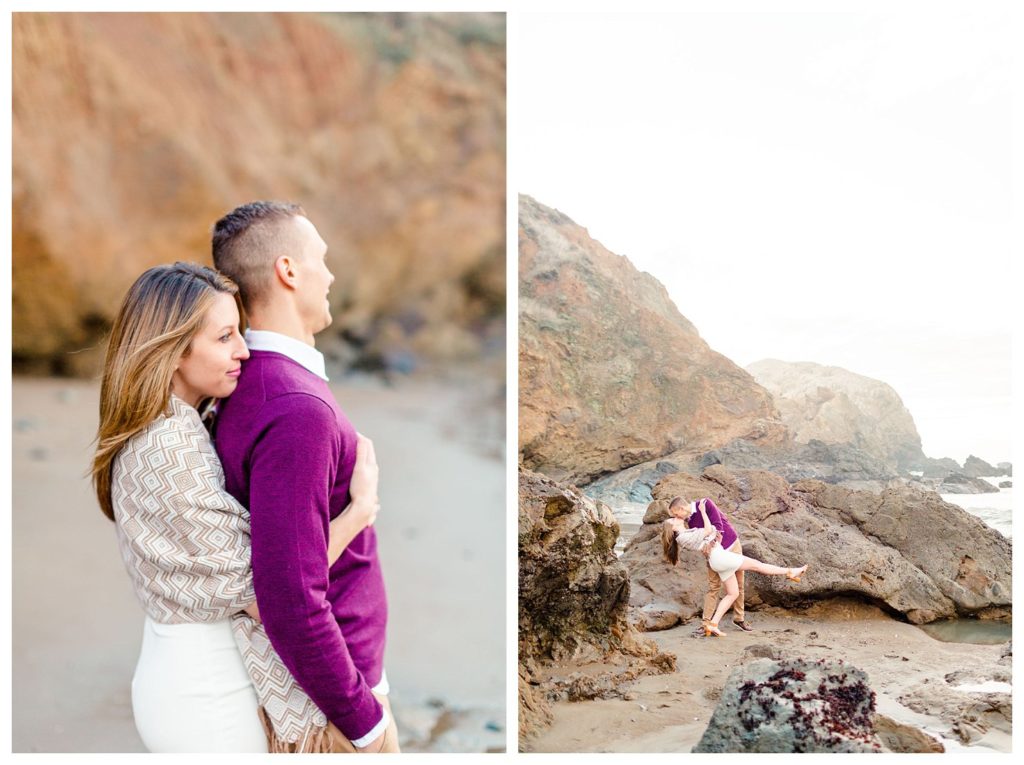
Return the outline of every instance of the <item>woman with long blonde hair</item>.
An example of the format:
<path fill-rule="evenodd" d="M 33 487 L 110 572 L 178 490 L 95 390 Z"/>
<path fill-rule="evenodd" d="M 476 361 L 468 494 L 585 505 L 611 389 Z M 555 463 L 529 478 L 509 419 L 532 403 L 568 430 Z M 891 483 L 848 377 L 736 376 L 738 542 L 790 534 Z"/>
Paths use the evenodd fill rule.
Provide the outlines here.
<path fill-rule="evenodd" d="M 115 523 L 120 552 L 146 615 L 140 656 L 132 682 L 132 704 L 137 730 L 149 751 L 329 751 L 335 735 L 323 716 L 294 684 L 284 686 L 300 715 L 287 721 L 299 725 L 299 736 L 289 743 L 275 739 L 264 682 L 254 670 L 272 649 L 260 629 L 250 569 L 249 514 L 224 488 L 223 471 L 199 411 L 233 392 L 249 352 L 242 337 L 244 313 L 235 283 L 211 268 L 182 262 L 150 268 L 130 287 L 113 324 L 102 377 L 99 430 L 91 474 L 101 511 Z M 335 562 L 353 536 L 374 521 L 377 511 L 377 466 L 371 441 L 360 436 L 351 490 L 352 502 L 330 525 L 328 559 Z"/>
<path fill-rule="evenodd" d="M 698 550 L 708 559 L 708 565 L 719 575 L 727 593 L 719 603 L 712 619 L 704 624 L 705 636 L 726 636 L 717 626 L 722 618 L 739 595 L 736 571 L 753 571 L 770 576 L 783 576 L 796 583 L 808 567 L 787 568 L 764 563 L 753 558 L 724 549 L 721 544 L 722 532 L 713 525 L 708 518 L 704 499 L 688 504 L 679 496 L 670 501 L 669 513 L 671 517 L 663 521 L 661 534 L 663 554 L 666 560 L 674 566 L 678 562 L 679 548 Z M 699 512 L 703 521 L 703 527 L 688 528 L 687 520 L 694 512 Z"/>

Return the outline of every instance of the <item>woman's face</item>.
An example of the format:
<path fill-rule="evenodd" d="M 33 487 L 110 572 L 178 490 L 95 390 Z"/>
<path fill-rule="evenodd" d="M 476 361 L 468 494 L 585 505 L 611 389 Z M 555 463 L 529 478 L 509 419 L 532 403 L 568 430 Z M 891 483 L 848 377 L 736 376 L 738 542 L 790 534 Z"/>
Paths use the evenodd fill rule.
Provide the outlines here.
<path fill-rule="evenodd" d="M 235 390 L 241 370 L 241 361 L 249 357 L 249 351 L 239 331 L 239 314 L 233 295 L 218 292 L 202 326 L 193 339 L 188 354 L 181 359 L 172 377 L 172 391 L 180 398 L 194 407 L 205 397 L 225 398 Z"/>

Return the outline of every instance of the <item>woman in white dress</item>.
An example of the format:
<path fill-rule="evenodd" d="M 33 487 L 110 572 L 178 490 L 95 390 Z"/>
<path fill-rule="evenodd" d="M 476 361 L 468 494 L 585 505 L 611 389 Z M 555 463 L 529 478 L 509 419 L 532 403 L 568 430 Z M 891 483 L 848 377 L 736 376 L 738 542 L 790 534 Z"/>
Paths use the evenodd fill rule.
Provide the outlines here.
<path fill-rule="evenodd" d="M 129 289 L 112 328 L 101 387 L 100 424 L 91 474 L 101 509 L 115 524 L 121 554 L 145 614 L 141 653 L 132 682 L 132 704 L 136 727 L 143 742 L 151 752 L 268 752 L 268 744 L 278 751 L 333 751 L 335 730 L 303 695 L 302 736 L 279 745 L 270 722 L 278 719 L 254 688 L 248 656 L 244 663 L 237 632 L 240 611 L 258 620 L 250 568 L 249 512 L 224 490 L 223 470 L 199 414 L 205 403 L 232 394 L 248 351 L 241 334 L 243 313 L 235 284 L 213 269 L 187 262 L 150 268 Z M 356 533 L 375 520 L 377 509 L 377 467 L 371 441 L 360 436 L 351 488 L 352 504 L 329 525 L 328 558 L 333 563 Z M 278 685 L 292 691 L 285 680 Z"/>
<path fill-rule="evenodd" d="M 696 503 L 675 502 L 669 511 L 672 516 L 663 522 L 662 533 L 663 552 L 666 559 L 674 566 L 678 561 L 678 547 L 698 550 L 707 557 L 709 566 L 718 574 L 725 588 L 726 594 L 719 603 L 712 620 L 704 625 L 705 635 L 722 637 L 726 634 L 718 629 L 719 621 L 732 605 L 738 596 L 739 590 L 735 574 L 739 571 L 752 571 L 771 576 L 784 576 L 793 582 L 799 582 L 801 576 L 807 569 L 806 565 L 796 568 L 774 566 L 724 549 L 721 544 L 722 534 L 709 521 L 703 501 Z M 700 511 L 703 521 L 703 528 L 688 528 L 687 519 L 696 511 Z"/>

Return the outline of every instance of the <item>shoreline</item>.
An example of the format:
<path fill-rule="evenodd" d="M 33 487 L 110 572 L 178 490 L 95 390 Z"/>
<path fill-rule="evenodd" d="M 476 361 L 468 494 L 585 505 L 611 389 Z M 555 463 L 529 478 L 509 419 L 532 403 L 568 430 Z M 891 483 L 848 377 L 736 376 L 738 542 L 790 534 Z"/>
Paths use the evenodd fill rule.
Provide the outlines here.
<path fill-rule="evenodd" d="M 575 702 L 559 701 L 552 703 L 553 723 L 527 743 L 526 752 L 690 752 L 703 735 L 731 669 L 748 658 L 773 648 L 791 657 L 840 659 L 866 672 L 877 700 L 877 711 L 939 739 L 949 752 L 1011 752 L 1012 735 L 1007 722 L 1003 731 L 998 720 L 967 745 L 952 730 L 959 720 L 961 730 L 971 730 L 960 707 L 968 707 L 974 699 L 995 698 L 986 682 L 1009 683 L 1012 669 L 1008 659 L 1000 661 L 1005 644 L 983 645 L 938 642 L 916 626 L 893 619 L 874 607 L 851 601 L 818 604 L 801 613 L 765 607 L 747 613 L 755 632 L 744 633 L 723 620 L 727 638 L 694 637 L 695 619 L 666 631 L 643 633 L 662 650 L 677 654 L 678 671 L 665 675 L 647 675 L 621 688 L 623 697 Z"/>

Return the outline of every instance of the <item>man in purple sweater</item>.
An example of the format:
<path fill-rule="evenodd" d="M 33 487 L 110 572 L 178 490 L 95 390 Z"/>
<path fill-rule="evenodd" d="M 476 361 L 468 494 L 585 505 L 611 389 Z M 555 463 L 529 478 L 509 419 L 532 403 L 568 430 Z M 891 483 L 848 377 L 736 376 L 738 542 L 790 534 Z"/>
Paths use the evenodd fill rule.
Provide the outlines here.
<path fill-rule="evenodd" d="M 214 225 L 213 264 L 238 284 L 250 325 L 245 337 L 251 353 L 233 394 L 219 406 L 216 427 L 216 447 L 223 464 L 227 490 L 250 510 L 252 565 L 258 608 L 269 639 L 285 665 L 314 702 L 360 752 L 398 751 L 396 729 L 386 701 L 387 682 L 383 667 L 387 610 L 384 585 L 373 526 L 357 524 L 341 557 L 328 569 L 329 522 L 347 508 L 358 435 L 328 389 L 323 356 L 315 349 L 313 336 L 332 322 L 326 294 L 334 278 L 325 264 L 326 244 L 298 205 L 259 201 L 236 208 Z"/>
<path fill-rule="evenodd" d="M 722 535 L 721 545 L 725 550 L 742 555 L 742 548 L 738 535 L 725 516 L 710 498 L 705 498 L 705 507 L 709 521 Z M 702 622 L 707 624 L 715 613 L 722 584 L 719 575 L 708 565 L 709 590 L 704 599 Z M 754 630 L 745 620 L 744 603 L 744 571 L 736 571 L 736 577 L 739 593 L 732 607 L 734 614 L 734 624 L 744 631 Z M 690 528 L 702 528 L 704 525 L 702 517 L 695 504 L 687 523 Z M 703 501 L 699 499 L 695 502 Z"/>

